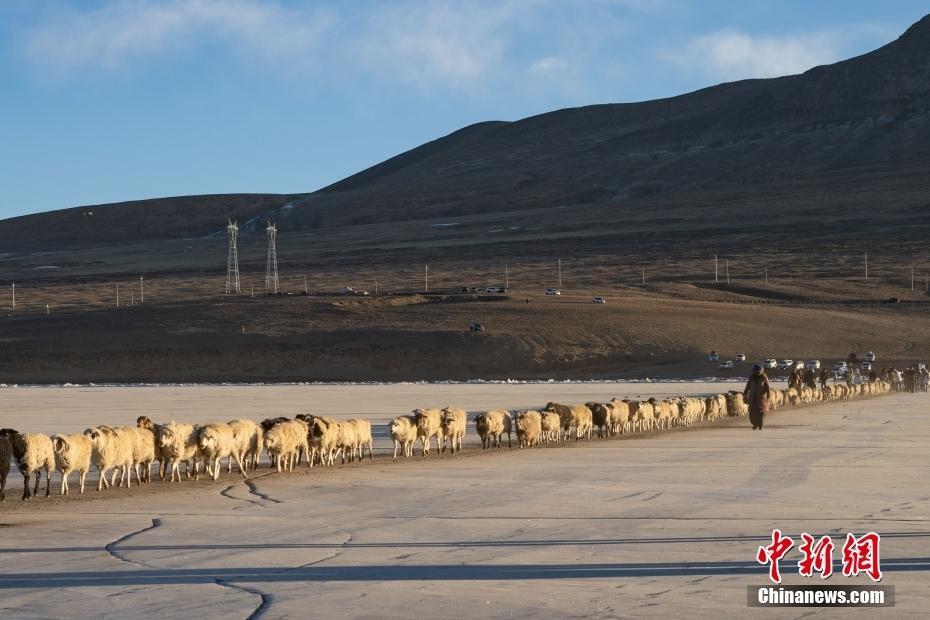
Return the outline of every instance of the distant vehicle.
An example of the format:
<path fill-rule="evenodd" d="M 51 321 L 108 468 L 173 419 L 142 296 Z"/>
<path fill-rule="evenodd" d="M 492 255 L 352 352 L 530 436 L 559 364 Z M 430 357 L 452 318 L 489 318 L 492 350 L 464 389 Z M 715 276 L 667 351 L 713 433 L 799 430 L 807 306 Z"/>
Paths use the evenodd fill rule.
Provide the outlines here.
<path fill-rule="evenodd" d="M 777 362 L 776 360 L 772 358 L 767 358 L 769 359 L 764 360 L 762 364 L 763 368 L 772 369 L 776 368 L 777 366 Z"/>
<path fill-rule="evenodd" d="M 818 360 L 812 360 L 805 363 L 805 368 L 811 370 L 819 370 L 821 367 L 821 362 Z"/>
<path fill-rule="evenodd" d="M 557 296 L 561 295 L 561 291 L 555 288 L 547 288 L 545 292 L 546 295 L 555 296 Z"/>
<path fill-rule="evenodd" d="M 711 362 L 717 362 L 719 361 L 719 357 L 716 351 L 714 350 L 715 351 L 711 351 L 708 357 L 708 361 Z"/>
<path fill-rule="evenodd" d="M 895 297 L 891 297 L 882 300 L 881 303 L 886 304 L 895 304 L 899 302 L 899 298 Z"/>
<path fill-rule="evenodd" d="M 489 287 L 485 289 L 485 292 L 490 293 L 506 293 L 508 289 L 501 287 Z"/>
<path fill-rule="evenodd" d="M 357 290 L 350 287 L 345 287 L 341 289 L 341 294 L 345 295 L 362 296 L 368 296 L 370 292 L 363 290 Z"/>
<path fill-rule="evenodd" d="M 867 362 L 875 362 L 876 360 L 876 356 L 873 351 L 869 351 L 866 355 L 865 357 Z"/>
<path fill-rule="evenodd" d="M 860 365 L 861 370 L 866 371 L 871 371 L 872 369 L 872 365 L 870 362 L 866 361 L 867 362 L 862 362 Z"/>
<path fill-rule="evenodd" d="M 844 361 L 840 361 L 835 363 L 833 368 L 833 372 L 839 374 L 844 374 L 848 373 L 849 369 L 848 364 Z"/>
<path fill-rule="evenodd" d="M 746 360 L 746 355 L 741 353 L 735 355 L 735 361 L 740 362 L 745 362 Z"/>
<path fill-rule="evenodd" d="M 602 296 L 595 296 L 593 299 L 593 303 L 598 304 L 606 304 L 606 299 Z"/>
<path fill-rule="evenodd" d="M 469 325 L 469 330 L 472 332 L 481 332 L 485 331 L 485 329 L 482 324 L 478 322 L 472 321 Z"/>
<path fill-rule="evenodd" d="M 805 362 L 801 361 L 797 361 L 794 366 L 795 369 L 799 370 L 803 370 L 805 367 Z"/>
<path fill-rule="evenodd" d="M 724 360 L 726 361 L 721 362 L 719 366 L 720 369 L 733 369 L 734 367 L 734 362 L 729 360 Z"/>
<path fill-rule="evenodd" d="M 789 359 L 784 359 L 778 364 L 778 368 L 782 370 L 789 370 L 793 368 L 794 364 L 793 360 Z"/>
<path fill-rule="evenodd" d="M 478 288 L 476 287 L 467 287 L 467 286 L 462 288 L 461 292 L 464 293 L 468 293 L 477 294 L 478 292 Z"/>

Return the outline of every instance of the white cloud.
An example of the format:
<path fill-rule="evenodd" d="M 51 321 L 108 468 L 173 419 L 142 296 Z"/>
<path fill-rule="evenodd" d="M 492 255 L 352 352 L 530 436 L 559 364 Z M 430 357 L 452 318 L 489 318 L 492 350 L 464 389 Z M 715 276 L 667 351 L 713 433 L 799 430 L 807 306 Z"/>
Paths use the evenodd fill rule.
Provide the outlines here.
<path fill-rule="evenodd" d="M 754 36 L 733 30 L 723 30 L 693 39 L 684 49 L 665 55 L 671 60 L 690 69 L 710 74 L 718 78 L 728 80 L 774 77 L 800 73 L 818 65 L 836 62 L 842 58 L 843 37 L 839 33 L 825 32 L 783 37 L 767 36 Z"/>
<path fill-rule="evenodd" d="M 155 58 L 211 37 L 224 39 L 240 52 L 274 60 L 286 58 L 291 62 L 301 63 L 313 58 L 321 35 L 332 23 L 332 17 L 322 12 L 300 12 L 272 2 L 256 2 L 252 0 L 122 0 L 88 11 L 65 10 L 27 33 L 27 52 L 34 61 L 63 72 L 84 68 L 121 69 L 140 59 Z"/>
<path fill-rule="evenodd" d="M 530 67 L 530 72 L 537 74 L 548 74 L 558 71 L 567 67 L 567 62 L 562 58 L 555 56 L 549 56 L 538 59 Z"/>

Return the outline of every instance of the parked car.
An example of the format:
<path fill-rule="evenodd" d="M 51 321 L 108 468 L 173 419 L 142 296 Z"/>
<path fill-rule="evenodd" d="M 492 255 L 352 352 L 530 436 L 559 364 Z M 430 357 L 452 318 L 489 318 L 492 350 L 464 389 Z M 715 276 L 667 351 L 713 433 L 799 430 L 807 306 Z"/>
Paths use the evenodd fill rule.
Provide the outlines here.
<path fill-rule="evenodd" d="M 545 292 L 546 295 L 555 296 L 557 296 L 561 295 L 561 291 L 555 288 L 547 288 Z"/>
<path fill-rule="evenodd" d="M 480 332 L 485 331 L 485 329 L 481 323 L 474 321 L 472 321 L 469 325 L 469 330 L 473 332 Z"/>
<path fill-rule="evenodd" d="M 833 372 L 839 374 L 845 375 L 849 371 L 849 367 L 845 361 L 839 361 L 834 364 L 833 368 Z"/>
<path fill-rule="evenodd" d="M 708 361 L 711 362 L 718 362 L 719 358 L 718 353 L 714 350 L 713 349 L 708 356 Z"/>
<path fill-rule="evenodd" d="M 882 300 L 881 303 L 886 304 L 895 304 L 899 302 L 899 298 L 895 297 L 891 297 Z"/>
<path fill-rule="evenodd" d="M 873 351 L 869 351 L 866 355 L 865 357 L 867 362 L 875 362 L 876 360 L 876 356 Z"/>
<path fill-rule="evenodd" d="M 805 367 L 805 363 L 806 362 L 798 360 L 800 361 L 795 362 L 794 367 L 795 369 L 799 370 L 803 370 Z"/>
<path fill-rule="evenodd" d="M 745 362 L 746 360 L 746 355 L 741 353 L 735 355 L 735 361 L 740 362 Z"/>
<path fill-rule="evenodd" d="M 720 369 L 733 369 L 734 367 L 734 362 L 729 360 L 724 360 L 726 361 L 721 362 L 719 366 Z"/>
<path fill-rule="evenodd" d="M 462 288 L 461 292 L 464 293 L 477 294 L 478 292 L 478 288 L 476 287 L 467 287 L 467 286 Z"/>
<path fill-rule="evenodd" d="M 486 293 L 506 293 L 507 289 L 503 287 L 487 287 L 485 290 Z"/>
<path fill-rule="evenodd" d="M 770 369 L 775 369 L 777 366 L 777 361 L 773 358 L 767 358 L 762 363 L 763 368 Z"/>
<path fill-rule="evenodd" d="M 593 299 L 593 303 L 598 304 L 606 304 L 606 299 L 602 296 L 595 296 Z"/>
<path fill-rule="evenodd" d="M 818 370 L 821 368 L 821 364 L 820 360 L 812 360 L 805 363 L 805 368 L 811 370 Z"/>
<path fill-rule="evenodd" d="M 865 361 L 867 362 L 862 362 L 860 365 L 861 370 L 866 371 L 870 371 L 872 370 L 872 366 L 871 362 Z"/>
<path fill-rule="evenodd" d="M 782 370 L 789 370 L 793 368 L 794 364 L 793 360 L 789 359 L 784 359 L 779 363 L 778 368 Z"/>

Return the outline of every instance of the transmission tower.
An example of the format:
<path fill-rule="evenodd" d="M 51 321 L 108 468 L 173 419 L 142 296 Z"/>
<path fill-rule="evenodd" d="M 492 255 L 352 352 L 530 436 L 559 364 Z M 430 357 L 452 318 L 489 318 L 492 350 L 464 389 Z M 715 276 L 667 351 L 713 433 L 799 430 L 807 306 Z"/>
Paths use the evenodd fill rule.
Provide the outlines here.
<path fill-rule="evenodd" d="M 278 274 L 276 247 L 276 236 L 277 232 L 276 225 L 269 221 L 266 230 L 268 244 L 266 266 L 265 287 L 267 292 L 277 294 L 279 281 Z"/>
<path fill-rule="evenodd" d="M 228 220 L 227 232 L 228 234 L 228 246 L 227 277 L 225 291 L 226 294 L 233 293 L 241 293 L 238 260 L 237 238 L 238 230 L 237 222 Z"/>

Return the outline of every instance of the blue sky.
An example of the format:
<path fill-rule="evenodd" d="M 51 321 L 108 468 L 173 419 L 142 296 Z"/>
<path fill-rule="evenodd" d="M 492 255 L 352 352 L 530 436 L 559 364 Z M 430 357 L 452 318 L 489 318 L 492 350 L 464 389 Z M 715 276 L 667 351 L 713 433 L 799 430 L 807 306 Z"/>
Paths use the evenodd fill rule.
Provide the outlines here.
<path fill-rule="evenodd" d="M 182 0 L 0 0 L 0 217 L 81 205 L 173 195 L 244 192 L 290 193 L 314 190 L 412 147 L 477 121 L 517 119 L 558 108 L 595 103 L 636 101 L 674 95 L 724 81 L 788 74 L 869 51 L 893 39 L 927 12 L 926 2 L 694 0 L 401 0 L 394 1 Z"/>

